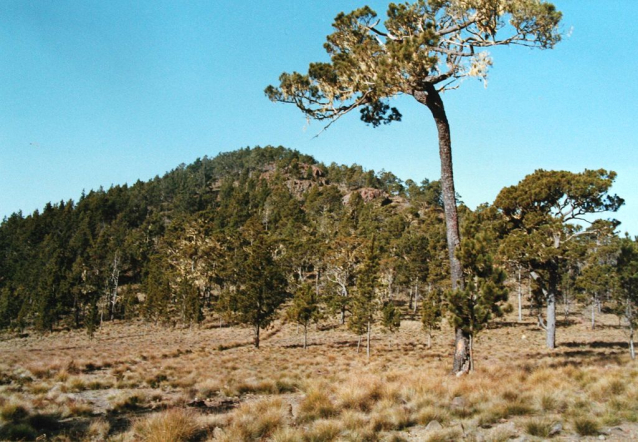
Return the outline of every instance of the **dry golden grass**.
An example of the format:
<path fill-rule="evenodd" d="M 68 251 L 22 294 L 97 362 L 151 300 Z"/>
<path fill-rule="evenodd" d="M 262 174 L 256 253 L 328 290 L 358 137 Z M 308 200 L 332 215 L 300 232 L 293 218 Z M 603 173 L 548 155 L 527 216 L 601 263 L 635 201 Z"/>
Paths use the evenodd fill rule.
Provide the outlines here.
<path fill-rule="evenodd" d="M 176 409 L 166 411 L 154 414 L 135 423 L 133 430 L 135 436 L 141 440 L 148 442 L 186 442 L 190 440 L 197 434 L 201 427 L 197 417 L 194 412 Z"/>
<path fill-rule="evenodd" d="M 475 342 L 476 373 L 460 378 L 450 376 L 452 332 L 446 327 L 438 334 L 431 349 L 418 322 L 405 320 L 397 334 L 373 333 L 371 362 L 355 350 L 357 338 L 340 325 L 324 331 L 310 330 L 311 346 L 303 351 L 295 326 L 279 324 L 267 332 L 259 351 L 251 347 L 251 329 L 206 326 L 172 330 L 148 324 L 106 324 L 91 342 L 82 331 L 0 340 L 0 381 L 0 422 L 2 438 L 14 439 L 52 432 L 70 440 L 143 440 L 158 428 L 178 428 L 179 416 L 195 424 L 196 431 L 182 440 L 274 440 L 278 441 L 381 440 L 501 440 L 526 435 L 544 438 L 558 421 L 564 427 L 554 438 L 597 438 L 599 433 L 620 441 L 638 437 L 638 366 L 629 360 L 623 333 L 614 317 L 602 315 L 599 329 L 591 332 L 586 321 L 573 316 L 571 324 L 558 328 L 558 350 L 545 350 L 544 337 L 531 318 L 520 324 L 511 318 L 484 332 Z M 43 429 L 51 420 L 64 422 L 54 429 Z M 49 417 L 38 423 L 35 412 Z M 619 426 L 623 432 L 615 435 L 608 431 Z M 192 414 L 195 407 L 203 413 Z"/>

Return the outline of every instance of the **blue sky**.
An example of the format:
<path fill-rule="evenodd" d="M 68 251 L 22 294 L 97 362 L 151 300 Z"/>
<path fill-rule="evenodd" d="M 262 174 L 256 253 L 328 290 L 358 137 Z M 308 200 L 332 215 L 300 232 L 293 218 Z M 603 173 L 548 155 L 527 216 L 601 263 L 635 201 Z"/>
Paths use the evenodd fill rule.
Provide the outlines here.
<path fill-rule="evenodd" d="M 268 102 L 262 90 L 284 71 L 305 71 L 309 62 L 326 59 L 322 46 L 335 14 L 362 6 L 366 1 L 186 1 L 51 1 L 3 0 L 0 4 L 0 218 L 19 210 L 27 214 L 51 201 L 77 199 L 83 190 L 149 179 L 197 158 L 247 146 L 282 145 L 308 153 L 325 162 L 358 163 L 369 169 L 392 171 L 403 179 L 438 179 L 440 173 L 435 126 L 427 109 L 405 96 L 393 102 L 403 113 L 404 121 L 376 129 L 363 125 L 353 113 L 314 139 L 322 125 L 307 122 L 295 107 Z M 518 47 L 492 50 L 494 61 L 487 88 L 474 79 L 443 95 L 452 128 L 455 175 L 458 191 L 469 206 L 492 201 L 502 187 L 514 184 L 536 169 L 581 171 L 586 168 L 607 168 L 619 173 L 614 189 L 627 203 L 615 216 L 623 223 L 620 229 L 638 236 L 638 103 L 638 63 L 636 55 L 638 2 L 631 0 L 590 1 L 556 0 L 555 5 L 564 13 L 563 30 L 568 35 L 554 50 L 542 51 Z M 375 0 L 367 3 L 382 15 L 388 3 Z"/>

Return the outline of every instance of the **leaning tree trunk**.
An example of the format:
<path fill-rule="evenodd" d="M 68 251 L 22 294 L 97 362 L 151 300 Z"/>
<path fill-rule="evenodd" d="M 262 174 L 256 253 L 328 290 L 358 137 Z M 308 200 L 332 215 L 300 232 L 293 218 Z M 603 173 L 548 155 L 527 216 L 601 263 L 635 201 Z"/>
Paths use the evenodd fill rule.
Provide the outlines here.
<path fill-rule="evenodd" d="M 452 290 L 463 289 L 463 271 L 461 263 L 456 256 L 456 251 L 460 244 L 460 239 L 456 201 L 456 194 L 454 185 L 453 174 L 450 127 L 442 100 L 439 93 L 432 84 L 427 84 L 424 91 L 415 91 L 413 95 L 420 103 L 428 107 L 435 121 L 438 133 L 439 147 L 439 153 L 441 164 L 441 185 L 445 216 L 449 260 L 452 286 Z M 471 369 L 469 346 L 469 334 L 461 328 L 457 328 L 455 334 L 455 350 L 453 366 L 453 372 L 458 375 L 467 372 Z"/>

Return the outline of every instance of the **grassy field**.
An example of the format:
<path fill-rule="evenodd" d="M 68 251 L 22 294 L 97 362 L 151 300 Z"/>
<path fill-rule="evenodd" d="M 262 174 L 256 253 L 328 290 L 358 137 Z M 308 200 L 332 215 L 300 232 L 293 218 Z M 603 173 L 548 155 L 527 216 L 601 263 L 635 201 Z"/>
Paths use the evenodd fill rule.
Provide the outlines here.
<path fill-rule="evenodd" d="M 629 360 L 626 340 L 615 316 L 601 315 L 597 329 L 592 331 L 584 314 L 575 314 L 558 328 L 558 350 L 544 350 L 544 334 L 530 317 L 520 324 L 512 317 L 505 318 L 480 335 L 475 344 L 476 372 L 461 378 L 450 376 L 454 333 L 447 327 L 436 333 L 430 349 L 419 322 L 404 320 L 398 333 L 386 334 L 378 330 L 373 335 L 371 360 L 367 362 L 364 349 L 357 354 L 357 338 L 341 326 L 325 324 L 323 330 L 310 329 L 308 349 L 301 348 L 303 336 L 295 325 L 278 323 L 266 331 L 260 350 L 251 347 L 251 330 L 237 327 L 218 328 L 214 322 L 186 329 L 160 327 L 145 323 L 107 323 L 91 341 L 82 331 L 62 331 L 42 336 L 3 336 L 0 345 L 0 439 L 16 440 L 153 441 L 230 441 L 253 440 L 294 441 L 414 441 L 599 440 L 638 440 L 638 365 Z"/>

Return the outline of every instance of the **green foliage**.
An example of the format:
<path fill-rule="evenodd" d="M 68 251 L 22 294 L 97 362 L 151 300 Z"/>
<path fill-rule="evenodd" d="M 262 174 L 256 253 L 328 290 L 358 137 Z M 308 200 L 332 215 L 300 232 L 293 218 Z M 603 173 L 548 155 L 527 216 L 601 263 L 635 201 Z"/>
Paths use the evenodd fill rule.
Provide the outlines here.
<path fill-rule="evenodd" d="M 612 235 L 617 222 L 613 221 L 591 221 L 591 215 L 607 211 L 616 211 L 624 202 L 620 197 L 607 194 L 617 174 L 600 169 L 575 173 L 563 171 L 550 171 L 538 170 L 521 181 L 518 185 L 505 188 L 499 193 L 494 204 L 503 216 L 502 232 L 506 235 L 500 246 L 500 252 L 507 259 L 531 270 L 531 274 L 536 277 L 535 296 L 539 301 L 546 301 L 548 308 L 548 346 L 553 347 L 553 330 L 555 326 L 555 316 L 553 311 L 558 293 L 562 270 L 580 256 L 583 239 L 594 239 Z M 587 230 L 582 228 L 582 224 L 588 224 Z"/>
<path fill-rule="evenodd" d="M 306 327 L 312 322 L 317 322 L 322 318 L 321 305 L 314 287 L 308 283 L 302 283 L 295 291 L 293 295 L 292 303 L 287 312 L 287 315 L 290 320 Z"/>
<path fill-rule="evenodd" d="M 288 285 L 281 265 L 276 256 L 276 246 L 258 221 L 252 218 L 242 229 L 233 252 L 234 256 L 230 261 L 233 271 L 232 277 L 228 283 L 232 285 L 232 289 L 224 293 L 228 298 L 226 303 L 233 306 L 232 312 L 234 319 L 241 323 L 253 326 L 256 331 L 256 338 L 255 345 L 259 347 L 259 330 L 267 326 L 273 321 L 276 310 L 290 297 L 287 291 Z"/>
<path fill-rule="evenodd" d="M 381 310 L 382 314 L 382 318 L 381 323 L 383 327 L 387 330 L 392 332 L 398 330 L 400 326 L 401 322 L 401 313 L 399 309 L 393 303 L 388 301 L 383 306 Z"/>
<path fill-rule="evenodd" d="M 351 304 L 351 311 L 352 315 L 349 321 L 349 326 L 356 334 L 362 334 L 375 320 L 376 313 L 381 309 L 379 295 L 377 288 L 379 265 L 379 260 L 374 239 L 367 246 L 362 262 L 357 271 L 356 289 Z"/>
<path fill-rule="evenodd" d="M 347 13 L 339 13 L 333 23 L 334 32 L 328 36 L 324 47 L 330 58 L 330 62 L 311 63 L 305 75 L 297 72 L 281 74 L 279 87 L 268 86 L 264 92 L 271 100 L 295 104 L 307 117 L 318 120 L 335 120 L 344 114 L 358 108 L 363 122 L 377 126 L 401 120 L 401 112 L 388 104 L 388 99 L 399 94 L 410 94 L 419 100 L 419 94 L 429 91 L 432 86 L 443 82 L 452 83 L 465 77 L 475 77 L 485 80 L 491 63 L 486 47 L 515 44 L 550 49 L 561 39 L 557 29 L 562 15 L 550 3 L 511 0 L 496 8 L 491 0 L 480 0 L 469 2 L 447 2 L 419 0 L 412 3 L 390 4 L 385 22 L 382 27 L 375 11 L 366 6 Z"/>
<path fill-rule="evenodd" d="M 447 308 L 451 322 L 455 328 L 463 329 L 468 335 L 475 336 L 484 328 L 494 316 L 501 316 L 502 312 L 500 307 L 501 303 L 507 300 L 507 291 L 504 285 L 505 277 L 505 272 L 494 265 L 492 256 L 488 249 L 489 241 L 484 234 L 478 234 L 473 238 L 466 238 L 462 241 L 459 252 L 459 257 L 464 267 L 465 288 L 461 290 L 449 291 L 447 295 Z"/>
<path fill-rule="evenodd" d="M 443 294 L 438 290 L 430 290 L 423 298 L 421 306 L 421 319 L 424 329 L 431 335 L 432 330 L 438 330 L 440 327 L 443 315 Z"/>

